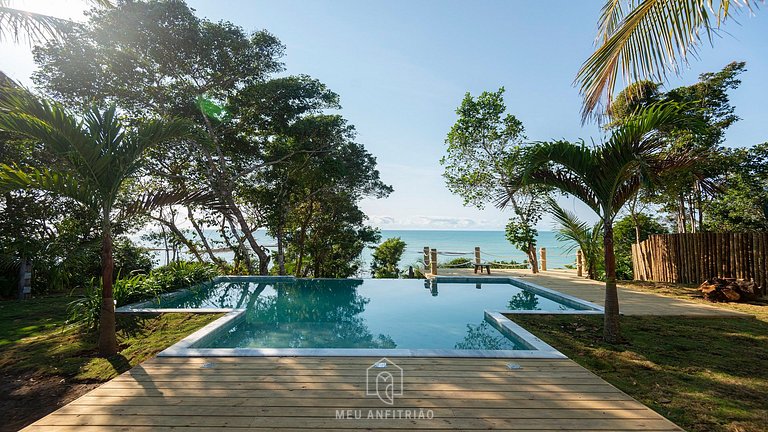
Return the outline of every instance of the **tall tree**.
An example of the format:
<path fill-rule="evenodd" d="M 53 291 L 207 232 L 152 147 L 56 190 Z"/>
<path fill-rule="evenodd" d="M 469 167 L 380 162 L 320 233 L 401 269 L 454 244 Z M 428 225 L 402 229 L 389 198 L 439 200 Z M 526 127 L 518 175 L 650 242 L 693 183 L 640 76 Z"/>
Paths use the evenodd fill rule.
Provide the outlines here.
<path fill-rule="evenodd" d="M 173 0 L 162 2 L 124 2 L 114 9 L 95 12 L 86 25 L 61 41 L 53 42 L 38 50 L 35 57 L 41 69 L 35 75 L 35 81 L 61 100 L 88 106 L 93 103 L 114 102 L 125 108 L 132 118 L 172 115 L 184 117 L 195 123 L 201 133 L 179 145 L 167 146 L 156 151 L 151 173 L 156 181 L 175 187 L 203 184 L 227 206 L 217 213 L 195 208 L 186 212 L 196 234 L 183 242 L 189 246 L 195 244 L 201 256 L 212 260 L 212 248 L 205 236 L 205 227 L 215 222 L 249 268 L 252 254 L 258 259 L 258 272 L 266 275 L 272 256 L 256 238 L 255 231 L 279 220 L 272 217 L 277 206 L 265 207 L 247 197 L 262 172 L 291 158 L 293 153 L 325 152 L 314 137 L 324 135 L 321 123 L 302 120 L 324 110 L 338 108 L 338 96 L 316 80 L 303 75 L 270 79 L 271 75 L 282 70 L 283 45 L 265 30 L 249 34 L 229 22 L 216 23 L 196 17 L 183 1 Z M 173 231 L 173 221 L 156 213 L 162 224 Z"/>
<path fill-rule="evenodd" d="M 692 131 L 685 123 L 665 131 L 673 143 L 668 152 L 690 152 L 709 153 L 709 157 L 686 169 L 668 173 L 660 188 L 652 194 L 642 194 L 645 200 L 661 206 L 662 210 L 674 214 L 678 232 L 696 232 L 702 228 L 708 202 L 715 198 L 721 190 L 718 186 L 728 174 L 727 164 L 723 157 L 725 150 L 721 147 L 725 139 L 725 130 L 738 120 L 734 107 L 730 103 L 729 92 L 740 85 L 739 75 L 745 71 L 745 62 L 732 62 L 718 72 L 701 74 L 696 84 L 679 87 L 664 92 L 659 84 L 644 82 L 638 83 L 623 91 L 618 95 L 609 114 L 612 121 L 609 128 L 621 123 L 624 119 L 642 107 L 672 102 L 689 106 L 685 115 L 691 118 L 693 124 L 705 126 Z"/>
<path fill-rule="evenodd" d="M 545 142 L 538 145 L 531 151 L 525 163 L 524 173 L 518 181 L 523 185 L 541 184 L 553 187 L 582 201 L 598 214 L 602 221 L 604 234 L 603 241 L 606 282 L 604 335 L 607 342 L 616 342 L 620 339 L 619 316 L 619 304 L 616 285 L 616 265 L 614 247 L 613 221 L 626 202 L 637 192 L 641 185 L 650 183 L 666 172 L 691 165 L 695 160 L 692 155 L 678 155 L 672 158 L 662 152 L 668 145 L 665 134 L 659 132 L 688 120 L 680 106 L 668 104 L 646 109 L 629 118 L 611 132 L 611 136 L 604 144 L 591 148 L 582 143 L 576 144 L 564 141 Z"/>
<path fill-rule="evenodd" d="M 575 81 L 584 97 L 582 116 L 585 121 L 591 115 L 601 116 L 603 108 L 609 110 L 618 78 L 623 77 L 627 85 L 644 80 L 663 82 L 670 73 L 678 73 L 689 57 L 695 55 L 703 39 L 711 43 L 721 26 L 742 9 L 755 12 L 762 0 L 605 0 L 598 23 L 597 50 L 582 64 Z"/>
<path fill-rule="evenodd" d="M 508 237 L 512 243 L 527 255 L 534 273 L 538 272 L 535 225 L 541 218 L 547 188 L 537 184 L 522 184 L 516 181 L 522 173 L 522 163 L 529 148 L 525 144 L 524 128 L 521 121 L 511 114 L 506 114 L 506 106 L 503 101 L 504 87 L 495 92 L 484 92 L 476 98 L 467 93 L 456 112 L 459 117 L 446 138 L 447 152 L 439 161 L 445 168 L 443 176 L 450 191 L 464 198 L 464 205 L 472 205 L 480 209 L 500 195 L 514 212 L 507 227 Z"/>
<path fill-rule="evenodd" d="M 762 143 L 749 148 L 727 149 L 720 158 L 727 173 L 723 181 L 723 192 L 714 199 L 708 203 L 704 225 L 706 229 L 717 231 L 768 231 L 768 143 Z"/>
<path fill-rule="evenodd" d="M 0 130 L 22 135 L 42 143 L 60 161 L 51 167 L 0 165 L 0 187 L 6 190 L 25 189 L 44 191 L 67 197 L 99 215 L 102 234 L 102 300 L 99 330 L 99 350 L 104 357 L 117 353 L 113 291 L 113 242 L 112 229 L 118 195 L 124 183 L 138 171 L 143 153 L 150 147 L 165 141 L 181 138 L 189 134 L 187 125 L 178 121 L 152 121 L 129 128 L 124 127 L 119 121 L 114 107 L 101 111 L 94 109 L 80 117 L 73 114 L 58 104 L 38 98 L 23 90 L 6 89 L 0 96 Z M 128 211 L 185 200 L 185 194 L 157 194 L 139 198 Z"/>
<path fill-rule="evenodd" d="M 215 112 L 216 104 L 208 101 L 225 101 L 244 87 L 263 81 L 269 74 L 283 69 L 279 59 L 284 49 L 277 39 L 263 31 L 248 35 L 240 28 L 228 22 L 215 23 L 196 17 L 183 1 L 173 0 L 165 2 L 121 2 L 116 8 L 94 11 L 84 26 L 76 28 L 61 40 L 52 41 L 35 51 L 35 58 L 40 67 L 33 79 L 56 98 L 71 105 L 84 107 L 116 103 L 132 118 L 176 116 L 188 118 L 201 132 L 168 150 L 168 154 L 184 151 L 189 162 L 183 176 L 161 171 L 164 165 L 160 164 L 154 174 L 175 186 L 197 187 L 202 177 L 207 187 L 226 205 L 222 214 L 242 235 L 251 252 L 259 257 L 261 272 L 265 274 L 270 257 L 254 236 L 255 224 L 248 212 L 239 205 L 235 192 L 237 181 L 242 170 L 260 166 L 259 154 L 236 154 L 234 149 L 246 139 L 232 128 L 226 113 Z"/>

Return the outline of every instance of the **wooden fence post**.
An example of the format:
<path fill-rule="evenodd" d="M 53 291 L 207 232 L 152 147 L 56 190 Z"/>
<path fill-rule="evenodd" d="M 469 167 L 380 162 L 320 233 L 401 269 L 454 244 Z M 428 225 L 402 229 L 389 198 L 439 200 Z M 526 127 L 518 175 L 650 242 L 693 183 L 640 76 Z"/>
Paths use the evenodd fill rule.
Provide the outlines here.
<path fill-rule="evenodd" d="M 429 268 L 430 262 L 430 248 L 426 245 L 423 249 L 423 260 L 425 268 L 425 269 Z"/>
<path fill-rule="evenodd" d="M 477 248 L 476 246 L 474 250 L 475 256 L 475 264 L 481 264 L 481 253 L 479 245 Z"/>
<path fill-rule="evenodd" d="M 431 259 L 430 258 L 431 270 L 431 274 L 433 275 L 437 275 L 437 249 L 431 249 L 430 253 Z"/>
<path fill-rule="evenodd" d="M 541 249 L 540 247 L 540 267 L 541 271 L 547 271 L 547 265 L 546 248 L 542 247 Z"/>
<path fill-rule="evenodd" d="M 18 286 L 18 299 L 21 300 L 27 299 L 31 297 L 31 288 L 32 268 L 32 264 L 27 258 L 22 258 L 20 264 Z"/>
<path fill-rule="evenodd" d="M 581 249 L 580 248 L 577 252 L 577 261 L 576 265 L 577 269 L 577 276 L 579 277 L 583 277 L 583 253 Z"/>
<path fill-rule="evenodd" d="M 632 246 L 632 263 L 636 279 L 663 282 L 698 284 L 712 277 L 752 280 L 762 289 L 764 296 L 768 288 L 768 233 L 716 233 L 701 232 L 697 233 L 662 234 L 652 235 L 646 240 Z"/>

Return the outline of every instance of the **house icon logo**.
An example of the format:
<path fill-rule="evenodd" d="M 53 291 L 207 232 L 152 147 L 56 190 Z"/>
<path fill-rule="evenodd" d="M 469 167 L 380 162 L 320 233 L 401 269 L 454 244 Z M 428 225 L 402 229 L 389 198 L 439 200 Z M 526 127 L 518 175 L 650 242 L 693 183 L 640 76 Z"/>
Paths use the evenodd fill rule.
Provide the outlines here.
<path fill-rule="evenodd" d="M 383 402 L 388 405 L 393 405 L 395 396 L 403 396 L 403 369 L 386 358 L 381 358 L 366 369 L 366 396 L 376 396 Z"/>

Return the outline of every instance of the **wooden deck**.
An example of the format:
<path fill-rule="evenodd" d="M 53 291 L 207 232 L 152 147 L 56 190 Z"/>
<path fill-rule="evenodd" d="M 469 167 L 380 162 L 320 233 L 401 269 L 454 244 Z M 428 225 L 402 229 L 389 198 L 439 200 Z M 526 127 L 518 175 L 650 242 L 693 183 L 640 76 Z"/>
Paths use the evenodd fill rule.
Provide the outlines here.
<path fill-rule="evenodd" d="M 619 287 L 619 300 L 621 312 L 626 315 L 649 315 L 719 317 L 747 317 L 751 315 L 735 311 L 685 300 L 645 292 L 635 291 Z M 529 270 L 502 270 L 494 269 L 489 277 L 507 276 L 525 279 L 535 284 L 586 300 L 595 304 L 604 305 L 605 289 L 602 282 L 577 277 L 575 271 L 567 270 L 551 270 L 533 275 Z M 438 276 L 481 276 L 473 274 L 472 269 L 439 269 Z"/>
<path fill-rule="evenodd" d="M 377 358 L 242 357 L 238 358 L 155 358 L 114 379 L 25 429 L 31 431 L 160 430 L 208 431 L 223 429 L 278 430 L 485 430 L 490 429 L 524 431 L 572 430 L 577 431 L 681 431 L 675 425 L 570 360 L 510 359 L 392 358 L 403 369 L 404 391 L 390 407 L 374 396 L 365 396 L 366 370 Z M 415 413 L 433 411 L 433 419 L 391 418 L 399 410 Z M 375 418 L 378 410 L 390 410 L 390 419 L 368 419 L 369 409 Z M 337 410 L 347 410 L 353 418 L 358 411 L 361 418 L 337 419 Z M 509 369 L 508 363 L 520 365 L 520 369 Z"/>

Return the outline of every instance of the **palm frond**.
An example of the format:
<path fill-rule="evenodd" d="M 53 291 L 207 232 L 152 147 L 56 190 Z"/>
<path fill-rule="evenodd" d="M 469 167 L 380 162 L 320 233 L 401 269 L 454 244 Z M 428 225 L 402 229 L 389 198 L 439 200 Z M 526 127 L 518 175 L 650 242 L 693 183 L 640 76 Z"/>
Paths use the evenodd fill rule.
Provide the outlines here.
<path fill-rule="evenodd" d="M 26 11 L 11 7 L 11 2 L 7 0 L 0 0 L 0 42 L 9 40 L 15 43 L 26 41 L 31 45 L 38 44 L 54 39 L 59 39 L 71 31 L 78 24 L 69 20 L 44 14 Z M 107 8 L 116 7 L 112 0 L 86 0 L 87 3 L 96 7 Z"/>
<path fill-rule="evenodd" d="M 0 271 L 7 271 L 11 270 L 18 269 L 20 265 L 20 260 L 17 258 L 11 255 L 0 253 Z"/>
<path fill-rule="evenodd" d="M 574 196 L 583 202 L 598 214 L 601 214 L 600 200 L 593 190 L 581 180 L 583 179 L 568 170 L 558 170 L 548 166 L 532 172 L 528 174 L 526 182 L 531 185 L 535 184 L 547 186 L 555 188 L 563 192 Z"/>
<path fill-rule="evenodd" d="M 585 222 L 581 221 L 574 213 L 562 208 L 553 198 L 548 198 L 547 204 L 549 212 L 559 225 L 556 236 L 561 241 L 569 241 L 573 242 L 580 247 L 584 249 L 592 236 L 590 229 Z M 569 253 L 576 247 L 572 245 L 566 249 Z"/>
<path fill-rule="evenodd" d="M 121 216 L 140 214 L 146 214 L 158 208 L 171 205 L 198 205 L 213 209 L 224 209 L 225 205 L 220 203 L 215 195 L 207 191 L 185 191 L 159 191 L 151 192 L 135 198 L 133 201 L 121 206 Z"/>
<path fill-rule="evenodd" d="M 7 6 L 7 1 L 0 4 L 0 41 L 5 41 L 9 40 L 15 43 L 27 41 L 31 44 L 38 44 L 53 39 L 57 39 L 68 33 L 72 28 L 74 23 L 68 20 L 43 14 L 30 12 L 21 10 Z"/>
<path fill-rule="evenodd" d="M 46 169 L 12 166 L 5 164 L 0 164 L 0 191 L 27 189 L 33 189 L 45 191 L 70 198 L 94 209 L 100 209 L 99 192 L 86 183 L 71 174 Z"/>
<path fill-rule="evenodd" d="M 621 0 L 606 0 L 599 23 L 598 48 L 582 65 L 574 82 L 583 96 L 582 120 L 586 121 L 592 116 L 599 116 L 603 109 L 609 107 L 617 79 L 621 76 L 627 85 L 642 80 L 665 81 L 668 74 L 678 72 L 681 65 L 686 63 L 689 57 L 697 55 L 697 49 L 703 40 L 711 41 L 720 25 L 734 14 L 733 5 L 751 10 L 758 6 L 759 0 L 645 0 L 625 2 L 627 14 Z"/>
<path fill-rule="evenodd" d="M 60 156 L 71 155 L 75 150 L 85 162 L 90 162 L 99 156 L 98 150 L 91 144 L 88 136 L 84 134 L 79 120 L 61 105 L 36 96 L 24 88 L 3 88 L 0 92 L 0 130 L 17 133 L 44 143 L 50 151 Z"/>

